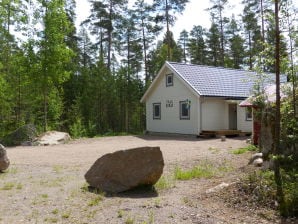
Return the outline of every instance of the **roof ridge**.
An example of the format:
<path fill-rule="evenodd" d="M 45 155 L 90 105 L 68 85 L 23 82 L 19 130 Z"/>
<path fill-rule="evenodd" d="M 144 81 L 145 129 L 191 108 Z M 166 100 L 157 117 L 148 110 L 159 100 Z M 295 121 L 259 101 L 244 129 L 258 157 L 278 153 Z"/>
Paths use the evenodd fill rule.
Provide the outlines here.
<path fill-rule="evenodd" d="M 237 71 L 241 71 L 253 73 L 257 73 L 255 71 L 242 69 L 230 68 L 225 67 L 221 66 L 216 66 L 208 65 L 198 64 L 186 63 L 180 62 L 176 62 L 166 61 L 170 64 L 187 65 L 187 66 L 204 67 L 208 68 L 221 69 L 228 70 Z M 273 73 L 265 72 L 265 74 L 271 74 Z"/>

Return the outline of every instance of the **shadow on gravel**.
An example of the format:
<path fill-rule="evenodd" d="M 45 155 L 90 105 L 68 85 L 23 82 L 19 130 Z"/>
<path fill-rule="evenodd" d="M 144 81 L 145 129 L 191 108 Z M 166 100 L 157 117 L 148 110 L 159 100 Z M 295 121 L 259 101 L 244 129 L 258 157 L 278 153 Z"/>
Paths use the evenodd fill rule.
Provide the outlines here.
<path fill-rule="evenodd" d="M 124 192 L 116 193 L 112 193 L 106 192 L 105 191 L 104 196 L 109 198 L 111 197 L 130 198 L 151 198 L 158 197 L 158 193 L 155 188 L 154 186 L 141 186 Z M 95 194 L 103 194 L 99 190 L 93 187 L 89 186 L 88 187 L 88 191 Z"/>
<path fill-rule="evenodd" d="M 186 135 L 164 134 L 159 134 L 161 135 L 155 134 L 147 134 L 143 135 L 140 135 L 135 137 L 148 141 L 161 141 L 159 140 L 167 141 L 167 140 L 171 141 L 176 140 L 174 141 L 179 141 L 198 142 L 214 140 L 220 140 L 220 138 L 218 137 L 203 138 L 191 135 Z M 227 139 L 230 139 L 242 141 L 247 139 L 250 137 L 246 136 L 241 137 L 237 136 L 228 136 Z"/>

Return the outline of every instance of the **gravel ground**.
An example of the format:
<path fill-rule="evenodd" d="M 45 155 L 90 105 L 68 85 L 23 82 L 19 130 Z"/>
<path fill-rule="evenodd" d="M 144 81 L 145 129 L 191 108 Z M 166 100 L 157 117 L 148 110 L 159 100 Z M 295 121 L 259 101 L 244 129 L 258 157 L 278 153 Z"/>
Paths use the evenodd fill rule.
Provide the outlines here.
<path fill-rule="evenodd" d="M 6 148 L 11 164 L 9 170 L 4 173 L 0 174 L 0 223 L 120 223 L 223 223 L 281 223 L 272 211 L 267 211 L 265 215 L 245 209 L 236 210 L 226 206 L 224 202 L 211 195 L 206 196 L 205 191 L 223 182 L 230 183 L 237 181 L 244 173 L 245 167 L 251 154 L 247 153 L 235 156 L 231 151 L 246 146 L 245 138 L 228 138 L 224 143 L 217 139 L 200 139 L 189 137 L 126 136 L 120 137 L 109 137 L 75 140 L 67 144 L 51 146 L 20 147 Z M 165 162 L 163 178 L 165 182 L 154 189 L 142 189 L 114 195 L 107 195 L 90 192 L 84 179 L 84 175 L 96 159 L 107 153 L 141 146 L 160 146 Z M 177 166 L 183 169 L 191 168 L 201 163 L 208 163 L 215 167 L 224 166 L 226 170 L 209 179 L 196 179 L 185 181 L 178 181 L 173 178 L 174 171 Z"/>

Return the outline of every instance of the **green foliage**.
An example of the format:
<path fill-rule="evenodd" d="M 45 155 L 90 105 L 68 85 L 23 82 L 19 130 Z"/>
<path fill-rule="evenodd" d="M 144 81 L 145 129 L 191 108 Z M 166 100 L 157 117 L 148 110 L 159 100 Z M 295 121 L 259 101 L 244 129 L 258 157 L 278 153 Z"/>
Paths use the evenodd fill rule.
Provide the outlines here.
<path fill-rule="evenodd" d="M 229 168 L 226 163 L 219 166 L 215 166 L 215 165 L 207 161 L 206 161 L 188 170 L 183 170 L 179 167 L 176 167 L 174 173 L 174 175 L 175 179 L 180 180 L 188 180 L 196 178 L 211 178 L 215 176 L 221 174 L 219 173 L 225 172 L 229 170 Z"/>
<path fill-rule="evenodd" d="M 275 208 L 275 201 L 277 200 L 275 188 L 276 188 L 273 171 L 256 171 L 248 176 L 246 180 L 245 178 L 241 186 L 243 191 L 248 194 L 250 194 L 253 196 L 251 198 L 252 202 L 258 202 L 260 205 Z M 298 177 L 297 170 L 294 170 L 290 172 L 283 170 L 281 171 L 283 182 L 283 189 L 285 200 L 285 208 L 281 209 L 288 214 L 282 214 L 288 216 L 298 216 Z"/>
<path fill-rule="evenodd" d="M 175 182 L 173 178 L 166 176 L 163 175 L 154 186 L 157 190 L 165 190 L 171 188 L 175 186 Z"/>
<path fill-rule="evenodd" d="M 259 149 L 255 146 L 253 145 L 249 145 L 246 147 L 237 149 L 232 151 L 231 153 L 236 155 L 246 153 L 244 152 L 251 151 L 256 151 Z"/>
<path fill-rule="evenodd" d="M 81 119 L 78 118 L 73 124 L 71 124 L 69 128 L 70 134 L 73 138 L 79 138 L 85 136 L 86 136 L 86 130 L 83 124 L 82 123 Z"/>

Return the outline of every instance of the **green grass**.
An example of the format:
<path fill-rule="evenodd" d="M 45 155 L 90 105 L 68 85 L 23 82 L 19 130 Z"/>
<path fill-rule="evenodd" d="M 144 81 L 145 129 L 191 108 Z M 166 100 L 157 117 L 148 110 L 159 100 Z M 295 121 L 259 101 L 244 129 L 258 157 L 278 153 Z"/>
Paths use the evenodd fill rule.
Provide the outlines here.
<path fill-rule="evenodd" d="M 248 145 L 247 147 L 241 148 L 231 151 L 232 154 L 237 155 L 245 153 L 249 151 L 257 151 L 258 148 L 256 146 L 252 145 Z"/>
<path fill-rule="evenodd" d="M 99 205 L 99 203 L 103 200 L 102 196 L 98 195 L 100 196 L 98 196 L 92 199 L 88 202 L 88 206 L 90 206 L 90 207 Z"/>
<path fill-rule="evenodd" d="M 174 179 L 166 176 L 162 176 L 154 186 L 156 189 L 157 190 L 165 190 L 171 188 L 175 186 Z"/>
<path fill-rule="evenodd" d="M 1 189 L 2 190 L 11 190 L 13 187 L 14 189 L 15 183 L 10 182 L 6 182 L 8 183 L 5 183 Z"/>
<path fill-rule="evenodd" d="M 208 161 L 206 161 L 202 163 L 189 169 L 184 170 L 180 167 L 176 167 L 174 171 L 174 178 L 178 180 L 189 180 L 197 178 L 206 178 L 208 179 L 221 174 L 225 172 L 231 171 L 233 169 L 226 162 L 223 164 L 219 165 L 215 165 Z"/>
<path fill-rule="evenodd" d="M 196 178 L 210 178 L 214 176 L 215 176 L 215 169 L 209 164 L 201 164 L 203 165 L 199 165 L 187 170 L 182 170 L 182 168 L 178 167 L 175 168 L 174 175 L 175 179 L 180 180 L 188 180 Z"/>

